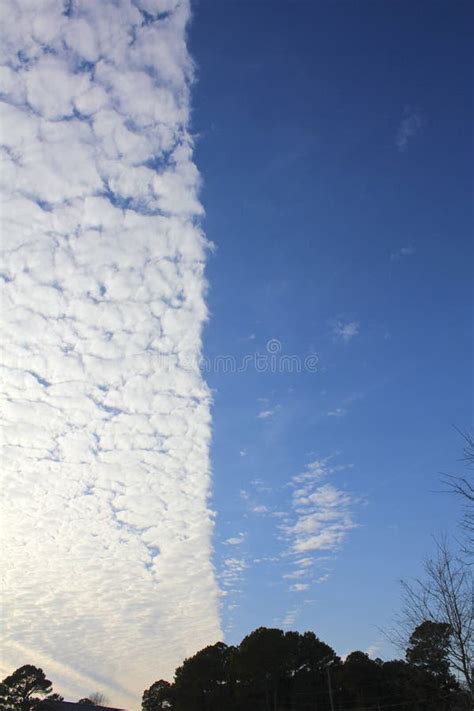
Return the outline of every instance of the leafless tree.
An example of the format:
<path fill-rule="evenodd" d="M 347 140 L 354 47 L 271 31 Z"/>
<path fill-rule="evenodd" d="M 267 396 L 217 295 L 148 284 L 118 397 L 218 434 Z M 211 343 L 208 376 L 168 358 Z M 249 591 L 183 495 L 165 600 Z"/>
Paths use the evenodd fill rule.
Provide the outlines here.
<path fill-rule="evenodd" d="M 389 635 L 392 641 L 405 648 L 408 635 L 424 620 L 447 623 L 451 631 L 450 661 L 452 669 L 457 672 L 469 690 L 473 693 L 474 633 L 473 608 L 473 574 L 469 566 L 449 549 L 447 540 L 437 541 L 437 548 L 435 557 L 426 560 L 424 564 L 424 577 L 410 581 L 402 581 L 403 595 L 403 607 L 399 616 L 397 633 Z"/>
<path fill-rule="evenodd" d="M 467 432 L 459 431 L 464 440 L 462 461 L 466 469 L 466 476 L 454 475 L 444 475 L 444 483 L 448 485 L 448 490 L 461 498 L 464 508 L 463 516 L 461 524 L 465 537 L 463 543 L 463 550 L 471 561 L 474 553 L 474 436 Z"/>
<path fill-rule="evenodd" d="M 107 704 L 108 702 L 108 697 L 103 693 L 99 691 L 95 691 L 88 696 L 89 701 L 95 706 L 103 706 Z"/>

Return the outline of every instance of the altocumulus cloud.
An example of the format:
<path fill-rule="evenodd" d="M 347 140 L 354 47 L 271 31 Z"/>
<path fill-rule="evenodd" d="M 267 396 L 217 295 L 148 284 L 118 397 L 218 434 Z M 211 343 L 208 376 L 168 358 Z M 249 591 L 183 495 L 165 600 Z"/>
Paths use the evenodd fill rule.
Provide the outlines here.
<path fill-rule="evenodd" d="M 281 527 L 287 541 L 295 570 L 283 577 L 299 580 L 290 589 L 295 592 L 305 591 L 308 587 L 302 579 L 309 575 L 314 564 L 325 561 L 327 556 L 320 556 L 321 552 L 334 553 L 342 546 L 350 531 L 357 526 L 353 518 L 353 510 L 356 500 L 351 494 L 323 480 L 337 470 L 330 467 L 327 459 L 311 461 L 303 472 L 293 477 L 290 483 L 293 490 L 291 515 L 287 516 Z M 329 576 L 323 575 L 318 577 L 314 582 L 321 583 L 327 580 Z"/>
<path fill-rule="evenodd" d="M 220 637 L 219 593 L 211 560 L 212 515 L 208 507 L 209 483 L 210 394 L 198 370 L 202 325 L 206 317 L 204 269 L 206 242 L 197 222 L 202 210 L 198 197 L 199 177 L 192 159 L 192 143 L 188 133 L 191 63 L 184 40 L 190 12 L 187 0 L 4 0 L 1 81 L 2 110 L 3 256 L 2 281 L 4 475 L 2 503 L 5 640 L 3 650 L 5 672 L 24 662 L 42 663 L 60 691 L 71 698 L 99 687 L 116 703 L 134 707 L 143 689 L 160 676 L 169 677 L 181 659 Z"/>

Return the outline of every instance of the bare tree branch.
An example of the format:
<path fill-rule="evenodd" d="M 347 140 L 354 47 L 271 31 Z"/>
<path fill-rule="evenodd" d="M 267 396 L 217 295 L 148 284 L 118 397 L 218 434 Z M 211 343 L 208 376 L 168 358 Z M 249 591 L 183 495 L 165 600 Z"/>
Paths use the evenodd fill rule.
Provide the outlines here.
<path fill-rule="evenodd" d="M 468 432 L 464 432 L 456 428 L 464 440 L 463 447 L 463 454 L 460 461 L 464 463 L 464 465 L 468 472 L 468 476 L 452 475 L 444 475 L 443 482 L 447 485 L 449 493 L 453 493 L 463 501 L 464 507 L 463 517 L 460 524 L 465 536 L 463 552 L 472 560 L 474 549 L 474 435 Z"/>
<path fill-rule="evenodd" d="M 451 552 L 445 539 L 437 542 L 436 557 L 425 561 L 423 578 L 412 581 L 401 581 L 403 592 L 403 605 L 399 620 L 399 627 L 397 632 L 389 638 L 399 646 L 406 643 L 409 633 L 423 621 L 428 620 L 447 623 L 451 629 L 450 665 L 461 675 L 472 694 L 474 652 L 473 648 L 474 638 L 473 603 L 473 575 L 468 566 Z"/>

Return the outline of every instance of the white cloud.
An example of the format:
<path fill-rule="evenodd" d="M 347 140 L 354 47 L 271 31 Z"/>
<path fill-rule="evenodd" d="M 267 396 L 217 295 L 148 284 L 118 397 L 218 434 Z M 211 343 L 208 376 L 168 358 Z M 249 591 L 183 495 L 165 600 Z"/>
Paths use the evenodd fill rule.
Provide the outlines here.
<path fill-rule="evenodd" d="M 305 583 L 295 583 L 290 587 L 290 591 L 293 592 L 302 592 L 306 591 L 309 587 L 309 584 Z"/>
<path fill-rule="evenodd" d="M 251 510 L 253 513 L 260 514 L 267 513 L 268 511 L 268 507 L 264 505 L 258 504 L 251 506 Z"/>
<path fill-rule="evenodd" d="M 304 557 L 306 558 L 301 558 L 295 561 L 295 565 L 305 568 L 312 566 L 314 562 L 314 559 L 310 557 Z"/>
<path fill-rule="evenodd" d="M 188 133 L 191 62 L 185 45 L 185 29 L 190 13 L 188 0 L 77 0 L 66 13 L 61 0 L 5 1 L 2 6 L 3 25 L 1 88 L 5 100 L 2 121 L 3 254 L 2 336 L 4 456 L 3 513 L 5 583 L 2 594 L 6 625 L 3 648 L 4 663 L 12 669 L 28 659 L 40 660 L 60 691 L 74 699 L 100 686 L 115 705 L 135 706 L 144 688 L 160 676 L 170 678 L 176 665 L 200 648 L 221 638 L 218 589 L 211 560 L 212 513 L 208 509 L 209 483 L 210 393 L 196 365 L 201 353 L 201 330 L 206 317 L 204 270 L 207 244 L 200 228 L 199 176 L 192 159 L 192 142 Z M 157 655 L 160 638 L 168 642 Z"/>
<path fill-rule="evenodd" d="M 284 580 L 285 579 L 297 579 L 306 575 L 306 571 L 304 569 L 300 569 L 291 573 L 283 575 Z"/>
<path fill-rule="evenodd" d="M 395 250 L 390 253 L 390 257 L 391 261 L 399 261 L 402 259 L 412 255 L 416 252 L 414 245 L 407 245 L 399 248 L 400 249 Z"/>
<path fill-rule="evenodd" d="M 226 600 L 225 607 L 227 612 L 226 629 L 227 632 L 233 629 L 235 620 L 234 616 L 234 612 L 239 606 L 238 601 L 243 591 L 242 587 L 244 582 L 245 573 L 250 566 L 244 557 L 230 557 L 223 560 L 220 566 L 220 571 L 219 578 Z"/>
<path fill-rule="evenodd" d="M 409 107 L 405 107 L 402 119 L 398 128 L 395 140 L 397 148 L 402 152 L 406 150 L 410 141 L 419 133 L 423 125 L 423 119 L 421 113 L 416 109 Z"/>
<path fill-rule="evenodd" d="M 223 565 L 223 570 L 220 577 L 223 579 L 223 585 L 229 587 L 233 587 L 236 583 L 241 581 L 243 572 L 248 568 L 248 565 L 244 558 L 238 558 L 232 557 L 224 560 Z"/>
<path fill-rule="evenodd" d="M 241 533 L 237 536 L 231 537 L 225 540 L 224 543 L 226 545 L 241 545 L 245 540 L 245 534 Z"/>
<path fill-rule="evenodd" d="M 276 412 L 276 409 L 266 409 L 268 410 L 264 410 L 260 411 L 257 415 L 257 418 L 262 419 L 266 419 L 270 418 L 274 416 Z"/>
<path fill-rule="evenodd" d="M 328 411 L 327 415 L 331 417 L 342 417 L 346 415 L 347 413 L 347 409 L 342 407 L 338 407 L 333 410 L 329 411 Z"/>
<path fill-rule="evenodd" d="M 317 563 L 328 559 L 327 554 L 337 551 L 344 542 L 350 530 L 356 527 L 352 512 L 355 502 L 351 494 L 323 480 L 335 472 L 326 459 L 310 462 L 305 470 L 292 478 L 291 485 L 293 489 L 291 511 L 286 522 L 280 527 L 289 545 L 289 552 L 292 556 L 295 572 L 284 577 L 304 577 L 300 571 L 306 572 Z M 316 584 L 325 582 L 329 576 L 324 574 L 315 579 Z M 320 558 L 315 558 L 307 553 L 313 554 L 317 553 Z M 320 552 L 325 552 L 326 556 L 319 556 Z"/>
<path fill-rule="evenodd" d="M 299 614 L 299 610 L 296 608 L 292 608 L 294 609 L 289 610 L 286 614 L 282 621 L 282 626 L 287 627 L 291 627 L 294 625 Z"/>
<path fill-rule="evenodd" d="M 257 401 L 261 403 L 264 407 L 257 413 L 257 418 L 262 419 L 269 419 L 275 416 L 281 409 L 281 405 L 277 404 L 273 406 L 269 406 L 269 398 L 258 398 Z"/>
<path fill-rule="evenodd" d="M 328 573 L 318 577 L 315 581 L 317 584 L 321 584 L 328 581 L 330 577 L 330 574 Z"/>
<path fill-rule="evenodd" d="M 370 658 L 374 659 L 380 651 L 381 649 L 380 645 L 376 644 L 371 644 L 365 651 L 365 652 Z"/>
<path fill-rule="evenodd" d="M 346 343 L 359 334 L 359 323 L 355 321 L 350 322 L 346 322 L 339 320 L 333 324 L 333 334 L 338 338 L 342 339 L 342 341 Z"/>

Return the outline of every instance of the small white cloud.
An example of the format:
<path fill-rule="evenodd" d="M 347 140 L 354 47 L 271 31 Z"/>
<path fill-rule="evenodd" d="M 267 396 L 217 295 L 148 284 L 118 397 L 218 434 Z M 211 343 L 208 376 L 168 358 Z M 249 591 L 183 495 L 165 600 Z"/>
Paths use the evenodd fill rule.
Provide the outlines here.
<path fill-rule="evenodd" d="M 293 610 L 288 611 L 284 618 L 281 624 L 285 627 L 293 626 L 299 613 L 300 612 L 296 609 L 291 609 Z"/>
<path fill-rule="evenodd" d="M 365 651 L 365 652 L 369 657 L 374 658 L 380 650 L 380 646 L 376 644 L 371 644 Z"/>
<path fill-rule="evenodd" d="M 412 255 L 416 252 L 414 245 L 407 245 L 391 252 L 390 257 L 391 261 L 399 261 L 402 259 Z"/>
<path fill-rule="evenodd" d="M 405 107 L 402 119 L 397 132 L 395 142 L 398 149 L 403 152 L 407 149 L 408 144 L 420 131 L 423 125 L 423 120 L 420 112 L 417 110 L 410 107 Z"/>
<path fill-rule="evenodd" d="M 244 457 L 247 456 L 247 451 L 244 449 L 240 450 L 239 453 L 240 457 Z"/>
<path fill-rule="evenodd" d="M 235 537 L 231 537 L 224 541 L 224 545 L 240 545 L 244 542 L 245 538 L 245 534 L 241 533 L 239 535 Z"/>
<path fill-rule="evenodd" d="M 327 415 L 330 417 L 342 417 L 347 414 L 347 408 L 338 407 L 333 410 L 329 411 L 328 411 Z"/>
<path fill-rule="evenodd" d="M 333 334 L 337 337 L 341 339 L 346 343 L 359 334 L 359 322 L 356 321 L 346 322 L 339 320 L 333 325 Z"/>
<path fill-rule="evenodd" d="M 307 574 L 307 571 L 303 569 L 299 569 L 291 573 L 283 575 L 284 580 L 285 579 L 297 579 L 303 577 Z"/>
<path fill-rule="evenodd" d="M 245 570 L 248 566 L 244 559 L 229 558 L 224 560 L 224 564 L 227 570 L 230 570 L 236 572 L 241 572 Z"/>
<path fill-rule="evenodd" d="M 318 584 L 320 584 L 328 581 L 330 577 L 330 574 L 328 573 L 317 578 L 315 581 Z"/>
<path fill-rule="evenodd" d="M 314 563 L 313 559 L 309 557 L 305 557 L 295 561 L 295 564 L 302 567 L 309 567 Z"/>
<path fill-rule="evenodd" d="M 275 412 L 274 408 L 273 410 L 264 410 L 260 411 L 257 415 L 257 418 L 262 419 L 267 419 L 273 417 L 275 413 Z"/>
<path fill-rule="evenodd" d="M 261 410 L 257 413 L 257 418 L 262 419 L 267 419 L 272 418 L 275 414 L 281 410 L 281 405 L 279 404 L 272 406 L 269 405 L 269 399 L 263 397 L 256 400 L 263 406 Z"/>
<path fill-rule="evenodd" d="M 302 592 L 306 591 L 309 587 L 309 584 L 305 583 L 296 583 L 290 587 L 290 591 L 293 592 Z"/>
<path fill-rule="evenodd" d="M 251 508 L 252 513 L 261 514 L 269 512 L 267 506 L 263 505 L 256 505 Z"/>

